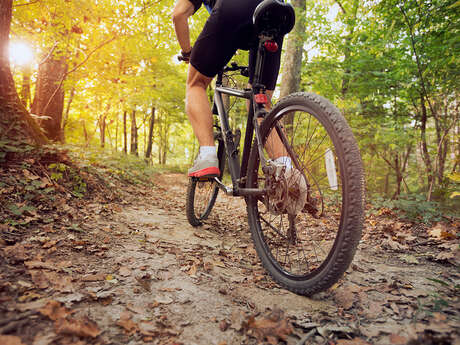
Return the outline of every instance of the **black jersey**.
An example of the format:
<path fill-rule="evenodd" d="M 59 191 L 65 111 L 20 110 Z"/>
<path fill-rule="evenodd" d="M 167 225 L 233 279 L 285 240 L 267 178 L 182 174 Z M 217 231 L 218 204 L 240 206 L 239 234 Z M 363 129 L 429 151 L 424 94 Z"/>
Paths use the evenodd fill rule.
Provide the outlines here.
<path fill-rule="evenodd" d="M 215 4 L 217 0 L 190 0 L 191 2 L 194 6 L 194 12 L 196 12 L 200 7 L 202 3 L 210 13 Z"/>

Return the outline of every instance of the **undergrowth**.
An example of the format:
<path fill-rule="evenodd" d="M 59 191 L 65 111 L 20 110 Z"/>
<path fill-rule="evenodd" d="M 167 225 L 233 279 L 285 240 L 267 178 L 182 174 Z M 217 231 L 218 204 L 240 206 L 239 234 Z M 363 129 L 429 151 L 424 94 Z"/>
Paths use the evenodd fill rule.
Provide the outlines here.
<path fill-rule="evenodd" d="M 98 149 L 92 149 L 76 146 L 48 145 L 37 148 L 24 143 L 12 143 L 4 141 L 0 143 L 0 242 L 13 243 L 26 232 L 37 227 L 37 225 L 56 224 L 72 230 L 75 225 L 73 219 L 76 210 L 80 208 L 81 203 L 87 202 L 104 204 L 112 202 L 122 202 L 123 192 L 134 193 L 138 187 L 148 190 L 154 185 L 156 174 L 163 172 L 182 172 L 185 168 L 150 165 L 141 158 L 132 155 L 114 154 Z"/>
<path fill-rule="evenodd" d="M 391 210 L 394 213 L 401 219 L 416 222 L 420 222 L 426 224 L 431 224 L 439 221 L 446 220 L 446 218 L 459 219 L 458 208 L 460 205 L 460 200 L 452 200 L 448 203 L 441 201 L 426 201 L 426 196 L 423 194 L 413 194 L 409 195 L 404 195 L 395 200 L 388 199 L 378 196 L 371 199 L 372 208 L 370 213 L 377 213 L 383 208 Z"/>

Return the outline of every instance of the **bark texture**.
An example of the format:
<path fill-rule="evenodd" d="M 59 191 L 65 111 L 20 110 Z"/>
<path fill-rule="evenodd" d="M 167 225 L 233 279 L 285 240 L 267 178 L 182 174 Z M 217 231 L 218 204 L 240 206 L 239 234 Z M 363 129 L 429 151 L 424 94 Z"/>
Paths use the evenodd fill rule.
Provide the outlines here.
<path fill-rule="evenodd" d="M 62 82 L 67 71 L 67 65 L 63 56 L 57 57 L 55 56 L 50 58 L 39 66 L 34 100 L 31 109 L 32 113 L 42 117 L 40 123 L 44 129 L 47 136 L 50 140 L 57 141 L 63 141 L 62 118 L 64 106 L 64 91 L 62 87 Z"/>
<path fill-rule="evenodd" d="M 35 121 L 30 115 L 19 98 L 14 83 L 10 68 L 8 52 L 9 37 L 12 13 L 12 0 L 0 0 L 0 137 L 5 138 L 10 138 L 18 140 L 30 140 L 36 144 L 43 144 L 47 142 L 46 138 Z"/>
<path fill-rule="evenodd" d="M 295 92 L 299 91 L 300 87 L 303 47 L 305 40 L 305 25 L 304 14 L 306 6 L 306 0 L 292 0 L 292 4 L 296 10 L 296 22 L 292 32 L 288 35 L 287 40 L 282 78 L 281 83 L 280 97 L 283 97 Z"/>
<path fill-rule="evenodd" d="M 149 127 L 148 140 L 147 147 L 145 155 L 145 158 L 148 159 L 151 157 L 153 142 L 153 132 L 155 120 L 155 107 L 152 107 L 152 113 L 149 122 Z"/>

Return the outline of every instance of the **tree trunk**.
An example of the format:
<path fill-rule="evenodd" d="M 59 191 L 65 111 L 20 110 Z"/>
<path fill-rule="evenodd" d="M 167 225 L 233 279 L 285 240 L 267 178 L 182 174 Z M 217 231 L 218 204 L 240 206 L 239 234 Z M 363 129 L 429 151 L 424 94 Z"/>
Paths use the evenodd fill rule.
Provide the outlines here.
<path fill-rule="evenodd" d="M 21 89 L 21 99 L 26 109 L 29 108 L 31 101 L 31 92 L 30 88 L 31 76 L 31 69 L 28 65 L 23 68 L 22 82 Z"/>
<path fill-rule="evenodd" d="M 106 114 L 104 114 L 101 118 L 99 123 L 100 131 L 100 142 L 101 148 L 104 148 L 105 146 L 105 141 L 106 123 Z"/>
<path fill-rule="evenodd" d="M 71 104 L 73 100 L 75 93 L 75 87 L 72 87 L 67 103 L 65 113 L 64 111 L 64 116 L 62 124 L 62 141 L 65 142 L 65 129 L 68 121 Z"/>
<path fill-rule="evenodd" d="M 85 146 L 88 146 L 89 144 L 89 136 L 86 128 L 86 124 L 84 119 L 82 119 L 82 123 L 84 136 L 85 140 Z"/>
<path fill-rule="evenodd" d="M 280 98 L 281 98 L 299 90 L 300 86 L 303 51 L 303 47 L 305 40 L 304 36 L 305 34 L 305 21 L 304 17 L 306 5 L 306 0 L 293 0 L 292 3 L 297 12 L 295 25 L 292 32 L 288 35 L 286 47 L 284 66 L 282 76 L 280 94 Z"/>
<path fill-rule="evenodd" d="M 26 109 L 20 100 L 15 87 L 9 64 L 8 49 L 10 27 L 12 15 L 12 0 L 0 0 L 0 137 L 14 139 L 18 141 L 21 140 L 31 141 L 39 145 L 47 143 L 47 139 L 37 124 Z"/>
<path fill-rule="evenodd" d="M 127 153 L 127 111 L 124 111 L 123 116 L 123 134 L 124 142 L 123 151 L 126 155 Z"/>
<path fill-rule="evenodd" d="M 119 115 L 120 114 L 116 113 L 116 121 L 115 138 L 115 152 L 118 152 L 118 141 L 119 125 Z"/>
<path fill-rule="evenodd" d="M 135 155 L 138 156 L 138 137 L 137 133 L 136 116 L 136 112 L 134 109 L 131 114 L 131 140 L 130 153 Z"/>
<path fill-rule="evenodd" d="M 426 132 L 428 117 L 425 102 L 423 95 L 422 94 L 420 99 L 422 112 L 421 123 L 421 136 L 422 156 L 425 166 L 427 174 L 427 185 L 430 187 L 433 183 L 433 171 L 431 159 L 428 150 L 428 146 L 427 141 Z M 427 201 L 430 201 L 431 197 L 431 190 L 429 190 L 427 196 Z"/>
<path fill-rule="evenodd" d="M 152 151 L 153 141 L 153 133 L 155 118 L 155 107 L 152 107 L 152 113 L 150 118 L 149 125 L 148 142 L 146 151 L 145 156 L 146 159 L 150 159 Z"/>
<path fill-rule="evenodd" d="M 48 59 L 39 66 L 34 100 L 31 108 L 31 112 L 36 115 L 45 116 L 40 122 L 43 127 L 48 138 L 54 141 L 63 141 L 62 124 L 62 119 L 64 104 L 64 91 L 62 88 L 62 82 L 67 70 L 67 65 L 64 56 L 57 57 L 55 56 Z"/>

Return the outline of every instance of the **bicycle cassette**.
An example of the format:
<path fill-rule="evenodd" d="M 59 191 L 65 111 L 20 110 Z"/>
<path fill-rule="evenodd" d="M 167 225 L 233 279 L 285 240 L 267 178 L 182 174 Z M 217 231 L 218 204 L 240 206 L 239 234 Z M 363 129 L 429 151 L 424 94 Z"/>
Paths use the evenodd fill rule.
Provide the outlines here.
<path fill-rule="evenodd" d="M 286 170 L 287 169 L 283 166 L 276 165 L 267 178 L 267 188 L 268 192 L 265 204 L 270 213 L 278 215 L 288 213 L 286 214 L 295 215 L 302 211 L 307 201 L 308 190 L 305 178 L 300 171 L 294 168 Z"/>

